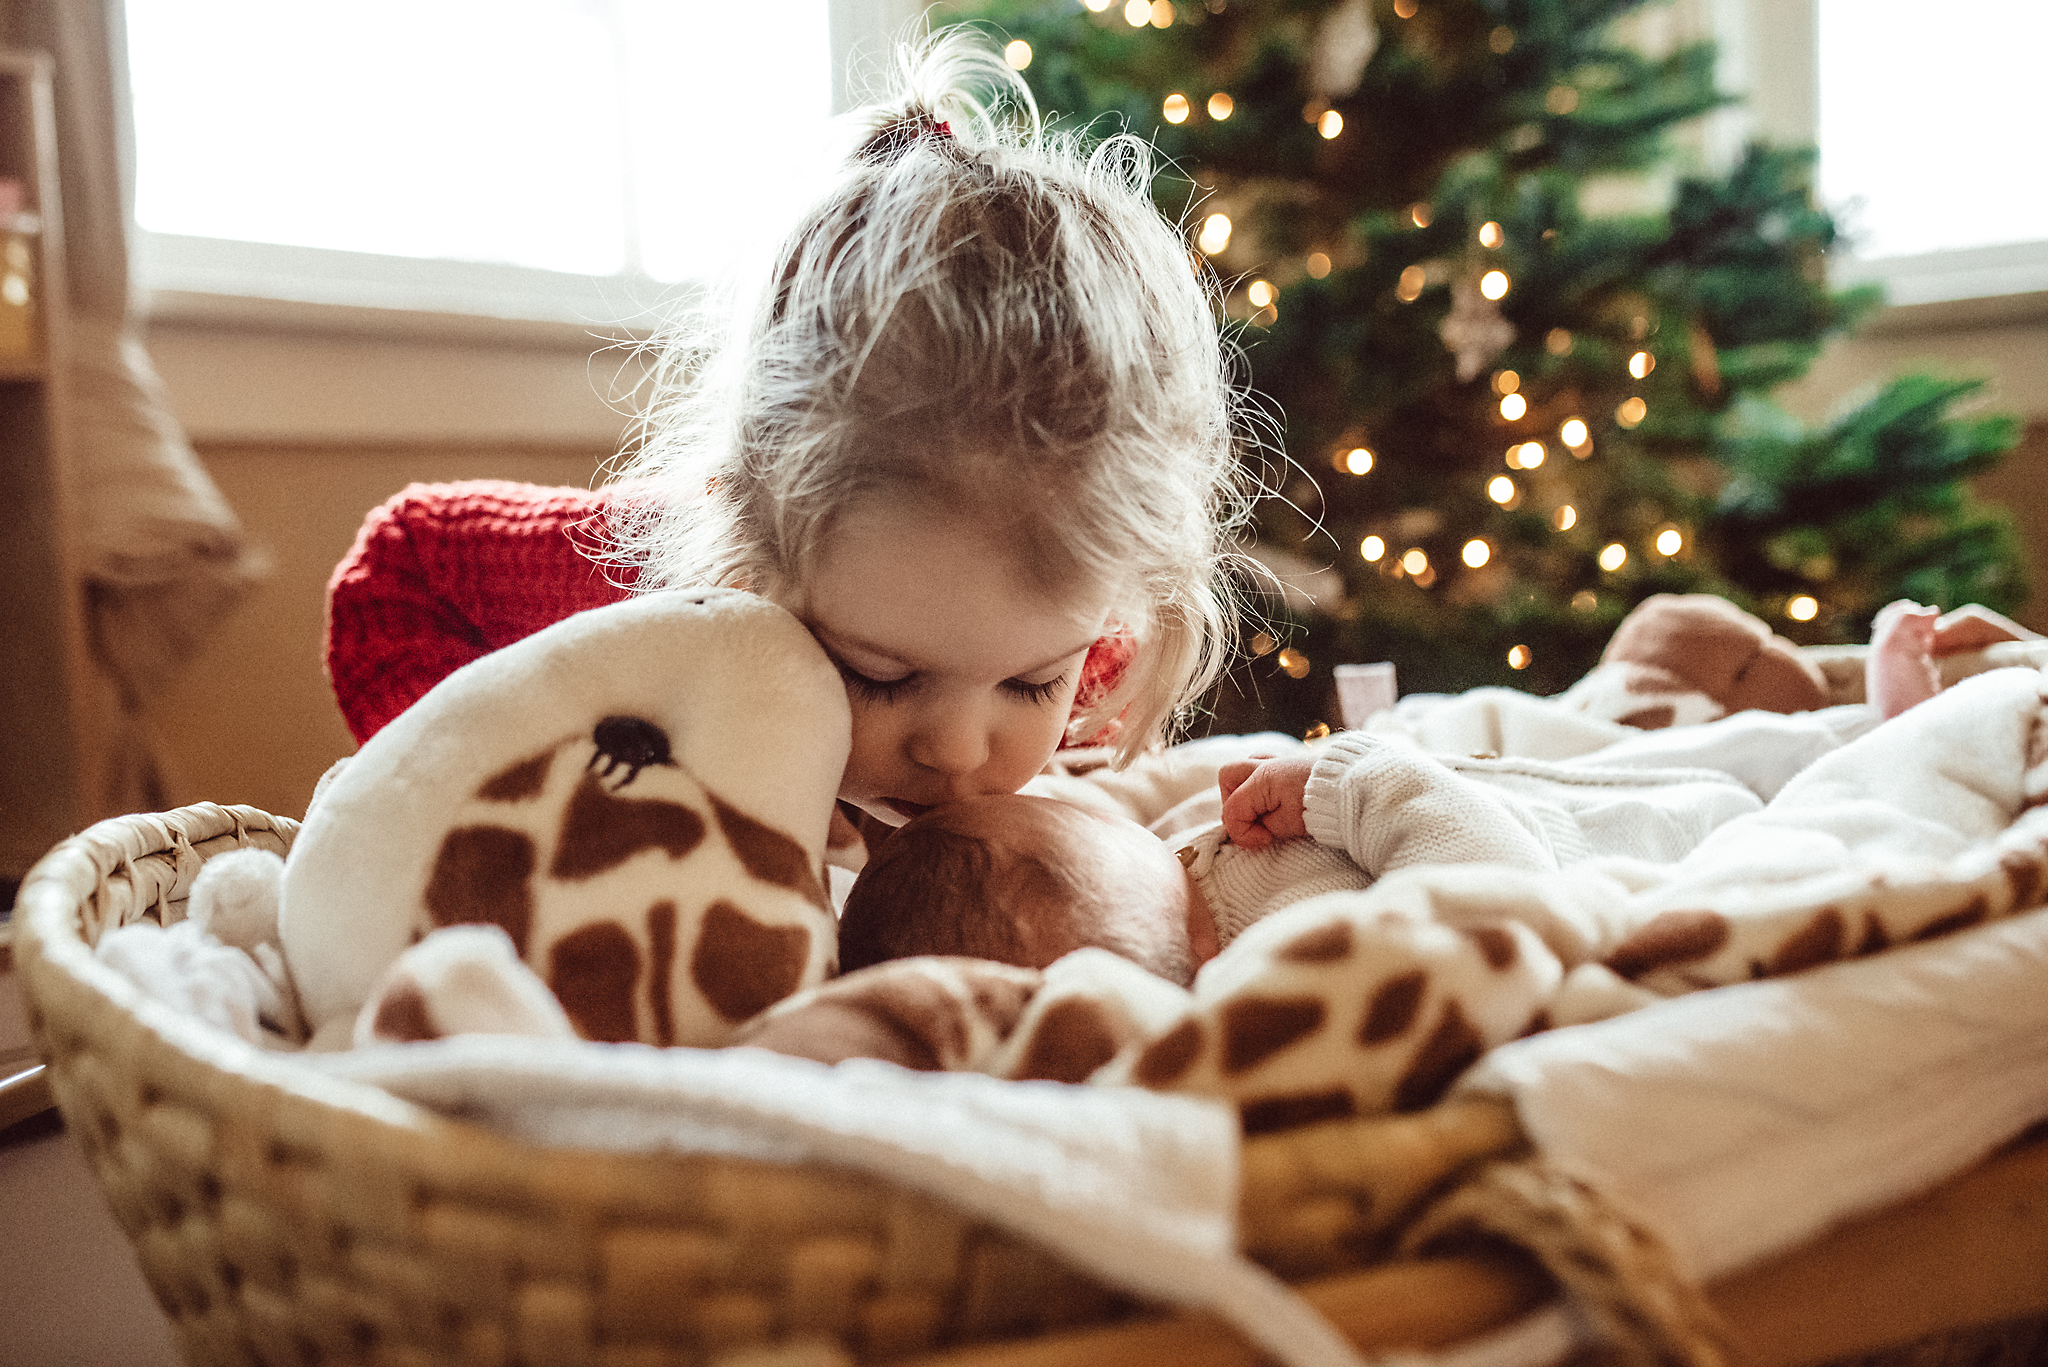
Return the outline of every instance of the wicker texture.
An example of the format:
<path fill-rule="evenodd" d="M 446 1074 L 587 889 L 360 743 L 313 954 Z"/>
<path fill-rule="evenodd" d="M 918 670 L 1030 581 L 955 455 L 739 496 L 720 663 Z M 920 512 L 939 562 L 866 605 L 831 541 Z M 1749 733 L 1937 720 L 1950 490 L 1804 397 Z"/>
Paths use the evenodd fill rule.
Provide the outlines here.
<path fill-rule="evenodd" d="M 298 1362 L 616 1364 L 697 1363 L 745 1346 L 829 1337 L 863 1360 L 1120 1316 L 1130 1304 L 1031 1248 L 921 1197 L 842 1170 L 789 1168 L 728 1158 L 542 1151 L 436 1117 L 377 1090 L 316 1075 L 161 1007 L 99 964 L 89 948 L 103 929 L 149 916 L 173 923 L 204 859 L 249 844 L 283 852 L 297 824 L 248 808 L 202 805 L 163 815 L 116 818 L 66 842 L 35 868 L 20 893 L 20 969 L 58 1100 L 191 1363 Z"/>

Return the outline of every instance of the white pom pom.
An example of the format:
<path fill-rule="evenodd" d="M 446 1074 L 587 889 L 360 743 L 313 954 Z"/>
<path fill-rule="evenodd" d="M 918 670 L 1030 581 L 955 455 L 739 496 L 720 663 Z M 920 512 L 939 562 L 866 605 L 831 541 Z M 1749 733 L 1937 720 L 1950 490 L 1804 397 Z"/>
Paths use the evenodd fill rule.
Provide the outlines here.
<path fill-rule="evenodd" d="M 258 944 L 277 943 L 278 913 L 284 867 L 283 858 L 265 849 L 245 848 L 214 857 L 204 864 L 194 883 L 188 903 L 188 917 L 224 944 L 252 951 Z"/>

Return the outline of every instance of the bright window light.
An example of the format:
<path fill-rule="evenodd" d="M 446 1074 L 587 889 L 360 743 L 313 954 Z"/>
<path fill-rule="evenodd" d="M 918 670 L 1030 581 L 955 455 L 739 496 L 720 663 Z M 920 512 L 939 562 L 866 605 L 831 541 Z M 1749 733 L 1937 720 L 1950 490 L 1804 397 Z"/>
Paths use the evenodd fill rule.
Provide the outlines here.
<path fill-rule="evenodd" d="M 272 0 L 127 0 L 127 26 L 137 148 L 136 217 L 153 233 L 439 260 L 497 263 L 588 275 L 647 274 L 666 281 L 706 275 L 815 189 L 794 171 L 822 138 L 833 92 L 825 0 L 787 0 L 772 7 L 637 0 L 363 0 L 344 6 L 279 4 Z"/>
<path fill-rule="evenodd" d="M 1954 0 L 1937 8 L 1894 0 L 1818 0 L 1820 191 L 1825 202 L 1843 216 L 1857 257 L 1869 259 L 2048 240 L 2048 176 L 2039 174 L 2038 137 L 2048 122 L 2048 85 L 2039 74 L 2040 56 L 2048 47 L 2048 7 L 2039 0 Z"/>

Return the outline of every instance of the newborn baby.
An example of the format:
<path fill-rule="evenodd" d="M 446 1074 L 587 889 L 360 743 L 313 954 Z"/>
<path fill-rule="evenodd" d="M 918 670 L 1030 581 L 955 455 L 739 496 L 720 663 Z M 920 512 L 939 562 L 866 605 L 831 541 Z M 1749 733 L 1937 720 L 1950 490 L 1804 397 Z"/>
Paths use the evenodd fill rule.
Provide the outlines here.
<path fill-rule="evenodd" d="M 891 959 L 925 955 L 959 955 L 1042 969 L 1075 949 L 1094 946 L 1117 954 L 1183 987 L 1218 947 L 1215 923 L 1199 887 L 1169 846 L 1133 821 L 1042 797 L 1000 794 L 937 807 L 905 824 L 874 849 L 849 895 L 839 926 L 842 973 Z"/>
<path fill-rule="evenodd" d="M 913 955 L 962 955 L 1039 968 L 1084 945 L 1104 948 L 1185 986 L 1198 967 L 1249 925 L 1275 911 L 1324 893 L 1361 890 L 1394 868 L 1417 864 L 1487 863 L 1540 872 L 1608 854 L 1664 862 L 1680 858 L 1724 820 L 1761 808 L 1759 799 L 1730 775 L 1701 769 L 1617 769 L 1522 760 L 1434 758 L 1398 741 L 1347 731 L 1312 755 L 1226 766 L 1220 776 L 1226 819 L 1167 844 L 1132 821 L 1033 796 L 986 797 L 932 810 L 884 841 L 854 885 L 839 926 L 842 971 Z"/>

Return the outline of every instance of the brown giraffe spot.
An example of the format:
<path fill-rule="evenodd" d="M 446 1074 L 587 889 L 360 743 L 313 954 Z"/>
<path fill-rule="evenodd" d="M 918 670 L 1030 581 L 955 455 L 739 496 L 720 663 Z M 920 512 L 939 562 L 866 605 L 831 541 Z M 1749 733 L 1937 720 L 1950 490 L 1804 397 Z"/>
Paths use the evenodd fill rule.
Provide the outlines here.
<path fill-rule="evenodd" d="M 1354 930 L 1349 922 L 1338 921 L 1302 933 L 1289 941 L 1278 950 L 1276 957 L 1283 962 L 1306 963 L 1327 963 L 1342 960 L 1353 952 Z"/>
<path fill-rule="evenodd" d="M 969 973 L 969 991 L 976 1010 L 998 1038 L 1007 1038 L 1037 990 L 1040 982 L 1037 972 L 984 961 L 974 961 Z"/>
<path fill-rule="evenodd" d="M 1318 997 L 1267 998 L 1247 997 L 1228 1003 L 1222 1011 L 1223 1070 L 1226 1075 L 1240 1074 L 1318 1029 L 1324 1022 L 1327 1008 Z"/>
<path fill-rule="evenodd" d="M 767 883 L 799 892 L 816 907 L 827 908 L 828 900 L 818 876 L 801 845 L 786 834 L 737 810 L 713 794 L 707 794 L 720 827 L 744 867 L 751 875 Z"/>
<path fill-rule="evenodd" d="M 1638 709 L 1618 718 L 1620 724 L 1638 729 L 1662 729 L 1671 726 L 1675 718 L 1675 707 L 1665 704 Z"/>
<path fill-rule="evenodd" d="M 664 900 L 651 905 L 646 915 L 649 938 L 650 970 L 648 984 L 648 996 L 653 1018 L 655 1043 L 664 1047 L 673 1045 L 675 1039 L 672 994 L 676 938 L 677 907 L 673 901 Z"/>
<path fill-rule="evenodd" d="M 508 933 L 520 958 L 525 956 L 533 912 L 529 882 L 537 857 L 532 840 L 522 832 L 495 826 L 472 826 L 450 831 L 441 844 L 423 898 L 436 927 L 460 924 L 496 924 Z"/>
<path fill-rule="evenodd" d="M 550 871 L 555 877 L 581 881 L 612 869 L 643 850 L 660 849 L 678 860 L 693 851 L 704 837 L 705 826 L 701 817 L 689 807 L 663 799 L 620 798 L 605 790 L 595 775 L 586 774 L 578 783 L 568 806 Z"/>
<path fill-rule="evenodd" d="M 547 981 L 580 1035 L 592 1041 L 621 1042 L 636 1038 L 634 991 L 640 975 L 640 955 L 632 936 L 617 921 L 593 921 L 558 939 L 550 948 Z"/>
<path fill-rule="evenodd" d="M 1984 920 L 1988 914 L 1988 903 L 1984 895 L 1978 894 L 1967 904 L 1955 911 L 1933 919 L 1915 931 L 1910 938 L 1916 942 L 1928 940 L 1973 926 Z"/>
<path fill-rule="evenodd" d="M 1358 1036 L 1360 1044 L 1368 1046 L 1376 1045 L 1398 1037 L 1410 1027 L 1420 1006 L 1427 987 L 1427 973 L 1421 970 L 1413 970 L 1387 979 L 1378 986 L 1369 1002 Z"/>
<path fill-rule="evenodd" d="M 1082 998 L 1070 998 L 1053 1004 L 1039 1019 L 1026 1048 L 1025 1055 L 1013 1078 L 1018 1081 L 1037 1080 L 1080 1083 L 1115 1056 L 1121 1041 L 1101 1004 Z"/>
<path fill-rule="evenodd" d="M 2011 890 L 2013 911 L 2023 910 L 2034 905 L 2041 890 L 2042 868 L 2038 855 L 2019 851 L 2011 851 L 2001 857 L 2000 866 Z"/>
<path fill-rule="evenodd" d="M 1864 932 L 1854 951 L 1855 955 L 1862 956 L 1878 953 L 1890 947 L 1891 941 L 1879 917 L 1874 913 L 1866 912 L 1864 918 Z"/>
<path fill-rule="evenodd" d="M 1156 1040 L 1143 1051 L 1134 1070 L 1135 1080 L 1142 1086 L 1153 1089 L 1164 1089 L 1179 1080 L 1193 1064 L 1203 1044 L 1203 1031 L 1199 1021 L 1191 1017 L 1183 1020 L 1170 1031 Z"/>
<path fill-rule="evenodd" d="M 1784 941 L 1771 961 L 1768 970 L 1772 975 L 1788 974 L 1840 959 L 1846 931 L 1844 919 L 1839 909 L 1828 907 L 1815 914 L 1807 924 Z"/>
<path fill-rule="evenodd" d="M 1622 977 L 1633 980 L 1659 967 L 1703 959 L 1724 947 L 1731 932 L 1726 918 L 1714 911 L 1670 911 L 1659 914 L 1622 940 L 1607 957 L 1606 965 Z"/>
<path fill-rule="evenodd" d="M 1239 1103 L 1242 1132 L 1248 1136 L 1270 1133 L 1316 1122 L 1349 1117 L 1355 1113 L 1355 1104 L 1348 1090 L 1337 1088 L 1325 1091 L 1264 1098 Z"/>
<path fill-rule="evenodd" d="M 380 1039 L 401 1042 L 441 1039 L 443 1033 L 433 1019 L 423 992 L 417 984 L 409 980 L 403 980 L 389 987 L 379 1002 L 373 1024 L 373 1034 Z"/>
<path fill-rule="evenodd" d="M 707 909 L 691 963 L 691 978 L 716 1011 L 726 1020 L 739 1023 L 795 991 L 801 985 L 810 947 L 810 931 L 803 926 L 764 926 L 726 899 L 719 899 Z"/>
<path fill-rule="evenodd" d="M 921 1071 L 938 1071 L 966 1055 L 969 1035 L 958 998 L 924 972 L 908 966 L 880 966 L 870 973 L 856 973 L 838 981 L 854 990 L 841 992 L 836 985 L 820 994 L 820 1002 L 860 1014 L 862 1033 L 881 1043 L 886 1052 L 870 1053 L 873 1045 L 861 1051 Z M 817 1009 L 815 1005 L 788 1013 L 793 1017 Z"/>
<path fill-rule="evenodd" d="M 478 799 L 497 802 L 520 802 L 536 796 L 542 792 L 553 757 L 553 751 L 548 751 L 517 763 L 484 780 L 475 792 Z"/>
<path fill-rule="evenodd" d="M 1499 925 L 1460 927 L 1460 932 L 1477 946 L 1490 968 L 1497 971 L 1504 970 L 1514 964 L 1519 956 L 1519 948 L 1511 932 Z"/>
<path fill-rule="evenodd" d="M 1479 1058 L 1484 1048 L 1482 1039 L 1466 1019 L 1455 999 L 1446 1002 L 1438 1025 L 1413 1059 L 1408 1071 L 1395 1089 L 1394 1109 L 1403 1113 L 1420 1110 L 1434 1103 L 1457 1077 Z"/>

